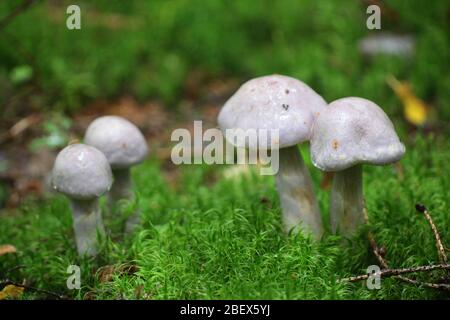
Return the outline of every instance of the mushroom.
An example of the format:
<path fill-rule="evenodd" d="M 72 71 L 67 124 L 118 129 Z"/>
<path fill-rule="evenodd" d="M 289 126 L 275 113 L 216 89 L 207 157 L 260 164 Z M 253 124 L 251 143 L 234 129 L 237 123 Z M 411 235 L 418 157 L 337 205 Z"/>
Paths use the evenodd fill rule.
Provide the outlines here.
<path fill-rule="evenodd" d="M 130 168 L 144 160 L 148 153 L 148 147 L 145 138 L 139 129 L 132 123 L 126 119 L 118 116 L 103 116 L 94 120 L 89 126 L 85 134 L 84 141 L 87 144 L 95 147 L 104 153 L 112 169 L 114 177 L 114 182 L 109 194 L 109 203 L 111 209 L 121 199 L 133 200 L 134 195 L 132 188 L 132 183 L 130 173 Z M 139 223 L 140 218 L 139 211 L 135 211 L 128 219 L 126 224 L 125 231 L 130 233 Z"/>
<path fill-rule="evenodd" d="M 371 101 L 356 97 L 347 97 L 332 102 L 318 117 L 314 126 L 311 141 L 311 154 L 313 165 L 322 170 L 335 172 L 331 195 L 330 218 L 333 232 L 338 232 L 345 236 L 351 236 L 356 230 L 358 226 L 364 222 L 363 207 L 362 164 L 386 165 L 399 160 L 405 152 L 405 147 L 400 141 L 390 120 L 381 108 Z"/>
<path fill-rule="evenodd" d="M 79 255 L 96 256 L 98 249 L 98 242 L 97 231 L 101 236 L 105 233 L 98 204 L 98 198 L 110 189 L 112 182 L 112 174 L 110 166 L 105 156 L 100 151 L 93 147 L 82 144 L 73 144 L 66 147 L 57 155 L 52 172 L 52 185 L 55 190 L 67 196 L 71 202 L 73 221 L 77 248 Z"/>
<path fill-rule="evenodd" d="M 222 131 L 233 130 L 244 130 L 253 129 L 258 131 L 262 129 L 271 130 L 278 130 L 279 141 L 273 141 L 278 144 L 279 158 L 279 170 L 276 174 L 276 183 L 282 209 L 282 217 L 285 231 L 298 231 L 300 224 L 316 238 L 320 238 L 323 232 L 321 216 L 318 204 L 313 189 L 311 177 L 296 145 L 310 139 L 311 129 L 316 116 L 327 106 L 325 100 L 306 84 L 296 79 L 280 75 L 271 75 L 253 79 L 243 84 L 231 98 L 225 104 L 218 115 L 218 122 Z M 265 146 L 236 145 L 236 141 L 227 141 L 239 147 L 256 148 L 270 148 L 269 144 Z"/>

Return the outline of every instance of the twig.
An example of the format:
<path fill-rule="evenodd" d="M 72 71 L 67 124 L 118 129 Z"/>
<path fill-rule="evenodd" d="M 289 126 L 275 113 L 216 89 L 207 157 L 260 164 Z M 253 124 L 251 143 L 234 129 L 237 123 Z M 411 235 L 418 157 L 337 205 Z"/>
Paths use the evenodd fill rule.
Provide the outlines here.
<path fill-rule="evenodd" d="M 430 288 L 450 291 L 450 285 L 438 283 L 434 283 L 424 282 L 412 279 L 402 275 L 394 275 L 393 277 L 402 281 L 410 284 L 422 286 Z M 369 230 L 368 237 L 372 250 L 378 261 L 383 269 L 389 269 L 387 262 L 383 257 L 385 249 L 382 246 L 381 248 L 378 246 L 372 233 Z M 364 218 L 367 225 L 368 223 L 368 217 L 367 208 L 364 202 L 363 206 L 363 210 Z"/>
<path fill-rule="evenodd" d="M 0 280 L 0 286 L 4 287 L 8 285 L 13 285 L 17 287 L 21 287 L 25 289 L 47 294 L 58 298 L 59 299 L 65 299 L 67 298 L 63 295 L 59 294 L 55 292 L 49 291 L 44 289 L 40 289 L 35 287 L 23 284 L 21 284 L 9 279 L 3 279 L 5 280 Z M 6 275 L 11 272 L 18 269 L 24 268 L 27 266 L 23 265 L 18 265 L 9 269 L 5 272 L 5 276 Z"/>
<path fill-rule="evenodd" d="M 386 269 L 382 270 L 376 274 L 381 277 L 385 277 L 399 275 L 407 273 L 422 272 L 426 272 L 438 269 L 445 270 L 450 270 L 450 265 L 442 264 L 437 265 L 430 265 L 414 267 L 409 268 L 397 269 Z M 372 274 L 365 274 L 363 275 L 355 276 L 341 279 L 338 281 L 343 281 L 354 282 L 368 279 Z"/>
<path fill-rule="evenodd" d="M 21 269 L 27 267 L 24 265 L 19 265 L 15 266 L 11 268 L 6 270 L 5 273 L 5 274 L 9 274 L 9 273 L 18 269 Z"/>
<path fill-rule="evenodd" d="M 50 291 L 23 284 L 18 283 L 14 281 L 7 279 L 0 281 L 0 285 L 5 286 L 9 285 L 13 285 L 17 287 L 21 287 L 25 289 L 30 290 L 37 292 L 44 293 L 58 298 L 59 299 L 65 299 L 67 298 L 63 295 L 59 294 L 55 292 Z"/>
<path fill-rule="evenodd" d="M 32 126 L 35 125 L 40 122 L 41 118 L 40 115 L 35 114 L 31 114 L 20 120 L 11 127 L 7 132 L 0 135 L 0 144 L 7 142 L 9 140 L 14 138 L 18 136 L 28 129 Z"/>
<path fill-rule="evenodd" d="M 415 208 L 418 212 L 423 213 L 430 225 L 434 234 L 435 239 L 436 243 L 436 246 L 438 250 L 439 259 L 442 264 L 448 264 L 447 258 L 444 247 L 442 243 L 440 235 L 435 225 L 429 212 L 426 207 L 422 204 L 416 204 Z"/>
<path fill-rule="evenodd" d="M 32 5 L 37 0 L 24 0 L 21 4 L 17 6 L 14 10 L 7 15 L 1 20 L 0 21 L 0 30 L 6 27 L 9 23 L 13 21 L 13 19 Z"/>

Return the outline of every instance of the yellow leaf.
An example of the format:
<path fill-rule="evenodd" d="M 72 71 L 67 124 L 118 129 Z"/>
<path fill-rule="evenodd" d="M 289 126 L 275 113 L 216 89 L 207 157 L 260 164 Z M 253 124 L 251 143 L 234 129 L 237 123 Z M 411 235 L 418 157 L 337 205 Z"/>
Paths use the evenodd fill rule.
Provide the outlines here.
<path fill-rule="evenodd" d="M 423 101 L 414 94 L 411 88 L 408 83 L 399 81 L 392 76 L 387 79 L 389 85 L 397 96 L 402 101 L 404 117 L 406 118 L 406 120 L 416 126 L 420 126 L 424 124 L 427 120 L 428 114 L 428 109 L 425 102 Z"/>
<path fill-rule="evenodd" d="M 0 300 L 3 300 L 9 298 L 15 299 L 21 296 L 25 288 L 13 285 L 8 285 L 4 287 L 2 291 L 0 291 Z"/>
<path fill-rule="evenodd" d="M 5 245 L 0 245 L 0 256 L 10 253 L 16 253 L 17 251 L 17 250 L 14 246 L 7 244 Z"/>

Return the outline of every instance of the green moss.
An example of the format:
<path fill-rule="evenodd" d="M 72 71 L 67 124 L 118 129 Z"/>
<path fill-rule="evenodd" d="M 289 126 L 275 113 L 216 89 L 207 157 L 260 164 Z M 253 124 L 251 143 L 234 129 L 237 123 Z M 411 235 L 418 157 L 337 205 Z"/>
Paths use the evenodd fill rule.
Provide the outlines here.
<path fill-rule="evenodd" d="M 312 86 L 329 101 L 347 95 L 361 95 L 379 102 L 393 114 L 400 109 L 396 100 L 386 100 L 392 93 L 385 80 L 388 73 L 410 81 L 419 95 L 436 106 L 441 118 L 450 119 L 450 109 L 444 107 L 450 92 L 448 20 L 447 15 L 447 0 L 437 0 L 430 2 L 406 1 L 388 1 L 387 6 L 395 12 L 396 18 L 388 14 L 382 16 L 382 31 L 412 34 L 416 40 L 416 51 L 412 59 L 387 56 L 365 59 L 358 52 L 358 41 L 365 36 L 378 32 L 366 29 L 366 7 L 362 2 L 350 0 L 342 1 L 315 0 L 293 1 L 289 0 L 263 1 L 259 6 L 250 1 L 190 0 L 167 1 L 163 0 L 115 2 L 79 0 L 82 17 L 82 29 L 75 31 L 65 29 L 65 4 L 55 7 L 41 1 L 17 17 L 3 32 L 5 40 L 0 43 L 0 78 L 8 87 L 21 88 L 7 78 L 18 68 L 28 68 L 43 98 L 37 107 L 64 110 L 79 109 L 88 101 L 98 98 L 115 98 L 121 91 L 141 99 L 155 98 L 166 102 L 166 106 L 175 106 L 183 96 L 185 82 L 191 72 L 202 72 L 210 78 L 236 77 L 240 82 L 259 75 L 281 73 L 300 78 Z M 0 3 L 0 16 L 4 16 L 17 5 L 15 0 L 7 0 Z"/>
<path fill-rule="evenodd" d="M 83 298 L 87 292 L 94 292 L 94 298 L 136 298 L 136 288 L 141 287 L 142 297 L 154 299 L 352 299 L 390 299 L 445 298 L 443 293 L 402 283 L 392 279 L 382 280 L 381 290 L 368 290 L 364 282 L 353 284 L 338 284 L 336 280 L 347 276 L 365 273 L 366 267 L 377 263 L 371 252 L 363 230 L 361 235 L 348 243 L 328 234 L 320 244 L 300 235 L 282 235 L 279 202 L 272 177 L 260 176 L 256 172 L 233 179 L 220 178 L 213 186 L 205 184 L 213 172 L 220 173 L 226 166 L 197 166 L 181 167 L 182 174 L 176 190 L 168 187 L 155 160 L 144 163 L 134 171 L 143 219 L 142 229 L 131 237 L 123 239 L 120 232 L 121 216 L 105 220 L 111 233 L 96 261 L 80 260 L 76 255 L 67 200 L 59 196 L 39 205 L 31 203 L 23 205 L 19 214 L 1 217 L 0 232 L 0 243 L 13 243 L 19 251 L 18 255 L 5 255 L 0 260 L 0 270 L 5 270 L 19 263 L 27 267 L 10 275 L 32 280 L 35 286 L 64 293 L 72 298 Z M 450 220 L 450 213 L 447 202 L 449 198 L 450 143 L 433 137 L 425 139 L 417 137 L 408 147 L 406 155 L 401 163 L 405 177 L 401 180 L 392 166 L 382 167 L 364 166 L 364 187 L 372 229 L 379 244 L 387 248 L 386 258 L 392 267 L 405 267 L 438 262 L 433 235 L 425 219 L 414 210 L 414 203 L 419 202 L 426 204 L 430 210 L 446 244 L 450 244 L 450 239 L 446 229 Z M 135 263 L 139 270 L 133 276 L 116 273 L 111 282 L 100 282 L 96 271 L 101 265 Z M 80 265 L 82 272 L 82 289 L 73 291 L 66 289 L 66 268 L 72 264 Z M 328 191 L 317 189 L 322 211 L 328 210 Z M 320 183 L 321 173 L 309 165 L 316 185 Z M 123 205 L 123 216 L 131 208 Z M 36 295 L 30 292 L 25 296 L 33 299 Z M 323 218 L 327 225 L 327 213 Z"/>

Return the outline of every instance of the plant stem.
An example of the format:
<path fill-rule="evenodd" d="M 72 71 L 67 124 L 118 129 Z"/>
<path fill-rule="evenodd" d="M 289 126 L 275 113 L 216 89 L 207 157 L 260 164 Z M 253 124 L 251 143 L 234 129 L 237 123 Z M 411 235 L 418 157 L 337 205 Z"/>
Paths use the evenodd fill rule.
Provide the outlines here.
<path fill-rule="evenodd" d="M 441 237 L 437 229 L 429 212 L 425 206 L 420 204 L 416 204 L 416 210 L 424 214 L 424 215 L 428 222 L 429 223 L 434 235 L 439 258 L 440 262 L 444 264 L 448 264 L 447 257 L 446 255 L 444 246 L 441 240 Z"/>
<path fill-rule="evenodd" d="M 105 234 L 104 227 L 102 222 L 100 210 L 98 204 L 98 198 L 91 200 L 72 200 L 71 205 L 72 205 L 73 223 L 75 234 L 78 253 L 80 255 L 96 256 L 98 250 L 98 234 L 103 235 Z"/>
<path fill-rule="evenodd" d="M 279 150 L 280 154 L 279 156 L 280 162 L 279 170 L 276 176 L 276 181 L 282 209 L 283 213 L 283 220 L 285 231 L 289 232 L 293 227 L 296 232 L 299 226 L 304 227 L 306 231 L 311 232 L 316 239 L 320 239 L 323 233 L 322 220 L 318 204 L 313 190 L 313 186 L 310 174 L 296 145 L 291 147 L 283 148 Z"/>
<path fill-rule="evenodd" d="M 113 169 L 114 182 L 109 193 L 109 199 L 112 205 L 115 205 L 116 202 L 122 199 L 130 199 L 132 196 L 132 185 L 130 172 L 129 167 L 125 169 Z"/>
<path fill-rule="evenodd" d="M 362 165 L 357 165 L 350 168 L 335 173 L 333 180 L 333 185 L 331 195 L 331 201 L 330 214 L 331 226 L 333 233 L 339 233 L 344 236 L 349 236 L 353 235 L 359 225 L 364 224 L 363 205 Z"/>
<path fill-rule="evenodd" d="M 450 265 L 442 264 L 438 265 L 429 265 L 414 267 L 399 269 L 384 269 L 379 272 L 379 277 L 386 277 L 399 275 L 409 273 L 423 272 L 427 272 L 437 270 L 450 270 Z M 368 274 L 361 275 L 347 278 L 340 279 L 339 282 L 345 282 L 343 281 L 354 282 L 368 279 L 372 275 Z"/>
<path fill-rule="evenodd" d="M 108 196 L 109 200 L 110 212 L 116 206 L 117 202 L 123 199 L 132 201 L 134 200 L 133 185 L 132 183 L 130 169 L 126 168 L 127 169 L 113 169 L 114 182 Z M 140 214 L 139 210 L 135 210 L 128 218 L 125 227 L 125 233 L 131 233 L 140 223 Z"/>

